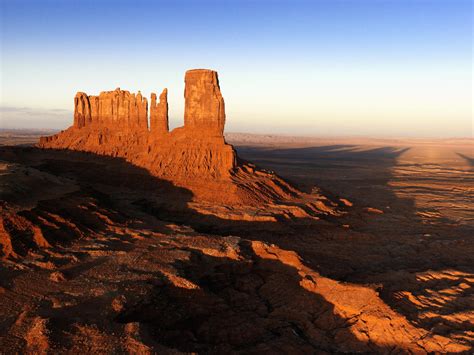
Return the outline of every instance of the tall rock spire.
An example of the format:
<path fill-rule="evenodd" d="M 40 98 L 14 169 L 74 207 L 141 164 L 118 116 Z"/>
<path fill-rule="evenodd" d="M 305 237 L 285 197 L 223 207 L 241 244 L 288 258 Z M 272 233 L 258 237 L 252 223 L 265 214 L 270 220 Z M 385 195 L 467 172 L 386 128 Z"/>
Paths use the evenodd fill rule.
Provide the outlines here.
<path fill-rule="evenodd" d="M 163 134 L 168 133 L 169 129 L 168 120 L 168 112 L 167 91 L 166 87 L 160 95 L 158 104 L 156 101 L 156 94 L 154 93 L 151 94 L 150 115 L 150 129 L 151 133 L 159 135 Z"/>
<path fill-rule="evenodd" d="M 223 136 L 225 121 L 225 112 L 224 101 L 220 90 L 217 72 L 205 69 L 197 69 L 187 71 L 185 77 L 185 106 L 184 121 L 186 129 L 190 129 L 206 136 Z"/>
<path fill-rule="evenodd" d="M 85 127 L 86 125 L 90 124 L 91 120 L 91 110 L 90 105 L 89 98 L 86 94 L 82 92 L 78 92 L 75 97 L 74 102 L 74 124 L 73 122 L 74 127 L 79 128 Z"/>

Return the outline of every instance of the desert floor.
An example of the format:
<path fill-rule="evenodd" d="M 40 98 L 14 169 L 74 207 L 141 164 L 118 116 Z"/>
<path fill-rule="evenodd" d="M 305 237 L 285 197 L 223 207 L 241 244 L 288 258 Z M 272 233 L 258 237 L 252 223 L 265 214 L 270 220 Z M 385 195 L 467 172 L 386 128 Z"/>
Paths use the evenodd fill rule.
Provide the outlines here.
<path fill-rule="evenodd" d="M 474 343 L 474 153 L 472 140 L 447 140 L 335 138 L 306 138 L 228 134 L 225 139 L 236 147 L 239 157 L 280 175 L 305 192 L 326 197 L 337 211 L 309 219 L 290 218 L 266 223 L 254 210 L 242 220 L 229 219 L 217 208 L 197 204 L 185 189 L 178 188 L 120 160 L 72 152 L 39 150 L 27 146 L 36 139 L 35 133 L 1 133 L 0 168 L 4 230 L 0 232 L 0 247 L 14 252 L 0 263 L 0 351 L 40 353 L 73 352 L 246 352 L 330 353 L 339 352 L 470 352 Z"/>
<path fill-rule="evenodd" d="M 340 196 L 355 200 L 357 204 L 375 207 L 391 214 L 401 215 L 424 224 L 440 223 L 455 226 L 474 226 L 474 210 L 473 206 L 474 194 L 474 140 L 385 139 L 353 138 L 312 138 L 271 136 L 267 137 L 238 134 L 229 134 L 227 140 L 236 146 L 241 157 L 273 171 L 291 181 L 301 189 L 309 190 L 316 186 Z"/>

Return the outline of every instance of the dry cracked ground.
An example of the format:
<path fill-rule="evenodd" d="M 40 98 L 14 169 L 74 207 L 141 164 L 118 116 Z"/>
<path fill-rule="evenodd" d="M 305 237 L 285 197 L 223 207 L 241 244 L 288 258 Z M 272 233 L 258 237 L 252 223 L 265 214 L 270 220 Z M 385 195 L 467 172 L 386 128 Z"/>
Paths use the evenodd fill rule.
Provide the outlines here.
<path fill-rule="evenodd" d="M 237 147 L 240 156 L 279 174 L 329 207 L 307 217 L 293 215 L 290 203 L 271 219 L 271 206 L 250 209 L 234 206 L 214 206 L 194 201 L 188 190 L 176 187 L 118 159 L 64 151 L 43 151 L 26 146 L 0 147 L 0 186 L 2 193 L 2 222 L 0 232 L 0 353 L 322 353 L 471 353 L 474 340 L 474 242 L 473 184 L 474 180 L 472 141 L 439 142 L 417 141 L 332 140 L 230 135 L 226 138 Z"/>

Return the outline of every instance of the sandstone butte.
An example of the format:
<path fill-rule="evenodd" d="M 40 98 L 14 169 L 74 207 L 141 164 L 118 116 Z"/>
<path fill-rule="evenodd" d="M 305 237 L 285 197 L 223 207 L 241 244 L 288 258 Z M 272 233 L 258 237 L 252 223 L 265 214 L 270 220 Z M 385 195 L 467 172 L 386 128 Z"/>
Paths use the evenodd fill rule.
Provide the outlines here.
<path fill-rule="evenodd" d="M 163 90 L 158 99 L 155 93 L 151 94 L 150 106 L 140 92 L 134 94 L 119 88 L 113 91 L 103 91 L 97 97 L 81 92 L 77 93 L 74 100 L 74 122 L 71 127 L 55 135 L 41 138 L 38 146 L 42 148 L 67 149 L 123 158 L 135 165 L 146 169 L 155 176 L 191 190 L 195 198 L 217 202 L 239 204 L 256 204 L 287 198 L 296 194 L 296 190 L 272 173 L 255 170 L 255 166 L 240 161 L 233 147 L 226 143 L 223 135 L 226 116 L 224 100 L 220 88 L 217 72 L 205 69 L 196 69 L 185 72 L 185 97 L 184 125 L 169 132 L 168 115 L 167 89 Z"/>

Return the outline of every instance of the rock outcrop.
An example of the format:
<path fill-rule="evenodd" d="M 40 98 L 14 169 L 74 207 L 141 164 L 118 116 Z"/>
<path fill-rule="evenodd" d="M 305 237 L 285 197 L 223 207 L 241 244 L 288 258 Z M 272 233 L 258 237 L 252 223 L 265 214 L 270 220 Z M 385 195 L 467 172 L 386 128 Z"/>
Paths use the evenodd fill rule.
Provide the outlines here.
<path fill-rule="evenodd" d="M 157 95 L 152 93 L 150 103 L 150 122 L 148 126 L 148 101 L 139 93 L 135 95 L 119 88 L 114 91 L 103 92 L 98 96 L 90 96 L 80 91 L 75 97 L 74 125 L 57 135 L 40 138 L 39 147 L 83 151 L 123 158 L 135 165 L 146 168 L 152 175 L 171 181 L 177 185 L 189 188 L 200 198 L 228 203 L 257 203 L 262 200 L 285 198 L 297 191 L 273 174 L 255 171 L 253 167 L 238 163 L 237 156 L 232 146 L 224 141 L 225 110 L 224 101 L 220 90 L 217 72 L 203 69 L 187 70 L 185 77 L 185 102 L 184 125 L 169 132 L 168 117 L 167 89 L 163 90 L 157 103 Z"/>
<path fill-rule="evenodd" d="M 217 73 L 213 71 L 191 70 L 186 73 L 185 84 L 185 110 L 184 115 L 185 127 L 193 130 L 201 134 L 219 137 L 223 136 L 225 121 L 225 110 L 224 101 L 220 91 Z"/>
<path fill-rule="evenodd" d="M 74 111 L 74 123 L 73 127 L 77 129 L 90 126 L 98 127 L 105 126 L 111 129 L 127 131 L 148 131 L 148 106 L 147 99 L 142 97 L 140 92 L 136 95 L 129 92 L 121 90 L 118 87 L 115 91 L 101 92 L 99 96 L 89 96 L 82 92 L 77 93 L 74 102 L 75 106 Z"/>
<path fill-rule="evenodd" d="M 168 113 L 167 90 L 166 87 L 161 94 L 159 98 L 159 103 L 156 102 L 156 94 L 154 93 L 151 94 L 150 117 L 150 132 L 155 135 L 163 135 L 169 132 Z"/>

